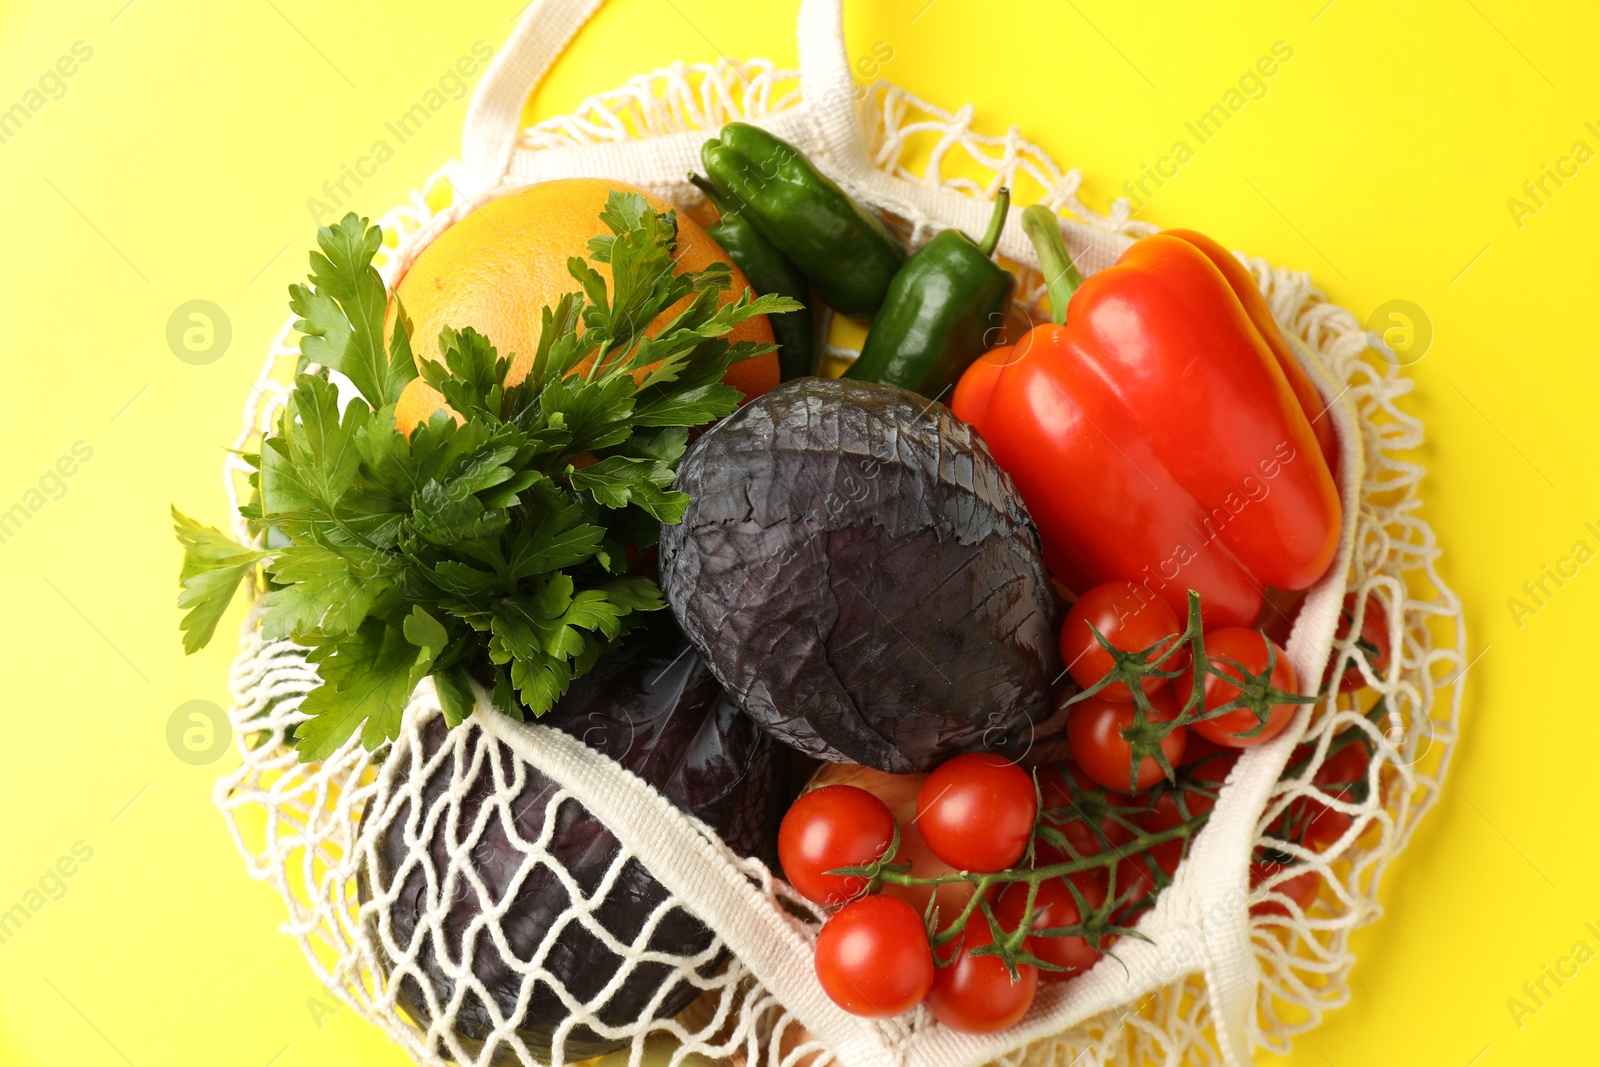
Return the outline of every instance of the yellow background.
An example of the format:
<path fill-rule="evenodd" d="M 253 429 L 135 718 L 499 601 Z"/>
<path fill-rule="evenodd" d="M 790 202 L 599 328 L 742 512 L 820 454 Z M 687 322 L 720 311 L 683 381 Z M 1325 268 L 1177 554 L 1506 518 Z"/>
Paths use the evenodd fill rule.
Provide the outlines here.
<path fill-rule="evenodd" d="M 208 651 L 185 660 L 179 648 L 169 501 L 221 524 L 218 462 L 314 235 L 305 203 L 480 39 L 498 49 L 521 5 L 514 1 L 105 0 L 0 5 L 0 108 L 11 106 L 80 39 L 94 54 L 0 151 L 0 511 L 17 501 L 78 440 L 94 455 L 0 552 L 0 652 L 7 708 L 0 743 L 0 908 L 10 907 L 80 840 L 94 855 L 0 952 L 0 1065 L 399 1065 L 403 1057 L 349 1011 L 319 1017 L 327 999 L 278 925 L 283 908 L 268 887 L 249 881 L 209 795 L 218 769 L 180 762 L 165 741 L 168 716 L 190 699 L 224 703 L 237 607 Z M 1299 266 L 1360 317 L 1391 298 L 1414 301 L 1436 329 L 1410 407 L 1428 423 L 1427 517 L 1441 533 L 1444 573 L 1466 602 L 1474 666 L 1458 761 L 1444 796 L 1382 888 L 1387 916 L 1357 937 L 1353 1001 L 1297 1045 L 1291 1064 L 1544 1064 L 1594 1061 L 1600 965 L 1587 965 L 1519 1028 L 1505 1003 L 1600 922 L 1594 643 L 1600 632 L 1600 564 L 1592 564 L 1518 627 L 1506 603 L 1600 521 L 1593 413 L 1600 389 L 1595 328 L 1600 162 L 1590 162 L 1519 228 L 1505 202 L 1580 139 L 1600 150 L 1599 20 L 1591 4 L 1456 0 L 1419 4 L 1310 0 L 1268 5 L 962 0 L 857 0 L 846 6 L 852 56 L 892 48 L 881 74 L 946 107 L 973 101 L 977 127 L 995 133 L 1014 122 L 1058 159 L 1084 168 L 1087 200 L 1101 206 L 1279 40 L 1295 56 L 1141 213 L 1156 223 L 1194 227 L 1280 264 Z M 672 61 L 762 55 L 792 65 L 794 0 L 616 0 L 578 39 L 532 104 L 539 117 L 572 110 L 585 95 Z M 375 216 L 401 200 L 457 147 L 466 101 L 449 103 L 360 190 L 354 206 Z M 180 362 L 164 340 L 172 309 L 199 297 L 223 306 L 235 332 L 230 351 L 208 367 Z"/>

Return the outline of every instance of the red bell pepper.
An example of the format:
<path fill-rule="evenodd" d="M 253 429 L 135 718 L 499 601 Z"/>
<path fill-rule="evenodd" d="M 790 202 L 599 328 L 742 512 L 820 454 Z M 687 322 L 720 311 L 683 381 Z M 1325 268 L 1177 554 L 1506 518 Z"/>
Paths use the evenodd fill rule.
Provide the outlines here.
<path fill-rule="evenodd" d="M 1164 232 L 1168 235 L 1180 238 L 1196 246 L 1221 270 L 1254 325 L 1272 350 L 1302 409 L 1308 416 L 1320 450 L 1331 472 L 1337 472 L 1339 461 L 1339 446 L 1333 419 L 1326 414 L 1329 408 L 1284 338 L 1263 296 L 1248 271 L 1235 256 L 1214 239 L 1194 231 L 1178 229 Z"/>
<path fill-rule="evenodd" d="M 1336 455 L 1331 431 L 1322 446 L 1313 427 L 1326 407 L 1284 342 L 1249 274 L 1215 241 L 1180 231 L 1149 236 L 1131 246 L 1114 265 L 1084 281 L 1069 262 L 1053 214 L 1037 205 L 1024 213 L 1024 226 L 1040 252 L 1056 322 L 1031 329 L 1016 345 L 994 349 L 968 367 L 953 396 L 952 410 L 978 430 L 1000 464 L 1014 479 L 1041 533 L 1046 563 L 1058 579 L 1077 592 L 1109 580 L 1132 580 L 1165 599 L 1183 617 L 1188 589 L 1199 591 L 1207 628 L 1255 623 L 1266 586 L 1295 591 L 1315 583 L 1334 558 L 1341 524 L 1341 505 L 1326 455 Z"/>

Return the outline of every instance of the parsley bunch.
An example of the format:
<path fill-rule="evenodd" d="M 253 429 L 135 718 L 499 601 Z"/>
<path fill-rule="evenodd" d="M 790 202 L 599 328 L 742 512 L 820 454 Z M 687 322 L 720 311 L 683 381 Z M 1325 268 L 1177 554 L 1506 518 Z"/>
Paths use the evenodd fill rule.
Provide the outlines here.
<path fill-rule="evenodd" d="M 395 428 L 394 405 L 418 371 L 403 307 L 386 346 L 383 333 L 390 295 L 372 265 L 382 232 L 353 214 L 319 231 L 309 284 L 289 288 L 304 357 L 322 369 L 298 375 L 281 417 L 251 462 L 253 499 L 242 511 L 261 545 L 244 545 L 173 510 L 184 557 L 180 578 L 186 652 L 207 644 L 242 579 L 265 581 L 261 633 L 307 645 L 322 682 L 304 698 L 295 742 L 302 761 L 327 757 L 358 729 L 369 748 L 397 736 L 404 706 L 417 683 L 432 674 L 450 726 L 471 714 L 475 680 L 492 689 L 495 706 L 517 718 L 542 714 L 621 637 L 638 613 L 664 607 L 654 580 L 628 573 L 628 547 L 655 544 L 661 524 L 680 521 L 688 496 L 671 488 L 691 428 L 732 413 L 742 396 L 721 380 L 731 364 L 772 351 L 773 344 L 727 340 L 725 334 L 748 318 L 800 308 L 787 297 L 745 295 L 719 307 L 732 275 L 726 263 L 675 275 L 676 214 L 655 212 L 641 196 L 613 192 L 600 216 L 611 232 L 588 242 L 589 259 L 611 266 L 612 286 L 580 256 L 567 261 L 579 288 L 545 309 L 533 365 L 523 382 L 505 384 L 510 361 L 472 328 L 441 331 L 442 364 L 423 360 L 419 373 L 449 404 L 407 437 Z M 328 370 L 341 372 L 361 394 L 342 409 Z M 668 308 L 688 297 L 688 307 L 651 338 L 643 330 Z"/>

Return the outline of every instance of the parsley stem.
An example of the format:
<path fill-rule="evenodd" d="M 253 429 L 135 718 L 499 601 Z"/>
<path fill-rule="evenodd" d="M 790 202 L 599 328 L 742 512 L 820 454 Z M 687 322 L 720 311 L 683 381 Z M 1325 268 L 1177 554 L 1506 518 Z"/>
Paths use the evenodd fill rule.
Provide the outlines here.
<path fill-rule="evenodd" d="M 602 342 L 596 353 L 593 361 L 585 377 L 585 381 L 593 381 L 608 356 L 612 343 L 609 338 Z"/>

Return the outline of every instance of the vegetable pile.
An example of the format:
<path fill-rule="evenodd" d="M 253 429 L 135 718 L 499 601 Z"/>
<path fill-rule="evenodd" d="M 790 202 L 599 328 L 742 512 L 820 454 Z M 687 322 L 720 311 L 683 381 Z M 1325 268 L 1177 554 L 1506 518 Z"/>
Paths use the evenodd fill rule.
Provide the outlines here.
<path fill-rule="evenodd" d="M 1352 696 L 1391 667 L 1382 602 L 1347 602 L 1342 634 L 1357 633 L 1366 664 L 1320 679 L 1297 678 L 1282 650 L 1301 596 L 1331 565 L 1341 525 L 1336 446 L 1323 404 L 1242 266 L 1208 237 L 1176 230 L 1137 241 L 1115 266 L 1084 281 L 1070 264 L 1055 216 L 1037 204 L 1021 214 L 1045 270 L 1053 321 L 1006 340 L 1017 278 L 992 256 L 1011 206 L 1003 188 L 982 237 L 945 231 L 911 252 L 889 220 L 851 198 L 791 145 L 737 122 L 706 143 L 698 186 L 717 215 L 705 230 L 627 189 L 612 190 L 584 255 L 558 253 L 573 290 L 540 310 L 536 352 L 503 352 L 468 322 L 442 328 L 439 361 L 415 359 L 409 317 L 372 266 L 382 234 L 354 214 L 319 232 L 309 282 L 290 289 L 305 365 L 253 464 L 248 545 L 176 513 L 186 649 L 207 643 L 241 581 L 260 591 L 262 636 L 306 645 L 320 676 L 292 738 L 302 760 L 325 759 L 356 735 L 370 749 L 397 737 L 412 689 L 431 676 L 444 713 L 422 733 L 430 753 L 475 714 L 543 718 L 639 775 L 746 855 L 775 855 L 793 889 L 830 913 L 815 943 L 818 982 L 848 1012 L 886 1018 L 919 1006 L 965 1033 L 1006 1028 L 1026 1014 L 1040 983 L 1072 979 L 1130 938 L 1207 820 L 1240 750 L 1272 740 L 1330 688 Z M 444 867 L 479 795 L 450 795 L 429 778 L 380 841 L 376 888 L 402 895 L 376 919 L 400 943 L 427 943 L 398 996 L 416 1019 L 453 997 L 448 944 L 491 904 L 424 878 L 419 858 Z M 513 826 L 496 822 L 471 859 L 490 894 L 516 886 L 498 932 L 519 959 L 544 949 L 547 968 L 582 1001 L 606 986 L 623 961 L 560 920 L 575 904 L 559 880 L 516 879 L 555 787 L 531 769 Z M 464 1041 L 484 1043 L 502 1016 L 535 1048 L 569 1017 L 550 989 L 527 996 L 497 940 L 471 964 L 496 1003 L 465 1002 L 452 1023 Z M 578 882 L 602 879 L 622 846 L 573 800 L 549 840 Z M 596 1009 L 608 1023 L 681 1011 L 693 986 L 652 961 Z M 1273 890 L 1251 908 L 1264 917 L 1313 906 L 1320 882 L 1291 856 L 1258 848 L 1251 879 Z M 1354 799 L 1381 785 L 1364 732 L 1333 738 L 1312 781 L 1327 794 Z M 838 382 L 813 375 L 821 308 L 872 321 L 861 355 Z M 1353 832 L 1342 811 L 1302 798 L 1269 828 L 1274 837 L 1315 853 Z M 625 944 L 667 891 L 634 860 L 598 920 Z M 655 931 L 653 952 L 703 954 L 711 933 L 682 914 Z M 730 365 L 776 351 L 784 385 L 742 392 L 725 381 Z M 420 375 L 444 404 L 408 433 L 396 427 L 395 403 Z M 726 256 L 694 271 L 676 262 L 680 232 L 714 240 Z M 787 790 L 780 766 L 823 760 L 805 791 Z M 565 1051 L 591 1056 L 617 1046 L 578 1026 Z M 444 930 L 418 932 L 419 913 L 444 908 Z M 1311 752 L 1296 750 L 1285 777 L 1306 775 Z M 753 325 L 773 342 L 728 337 Z"/>

